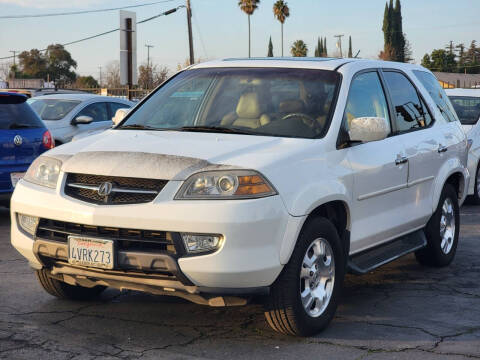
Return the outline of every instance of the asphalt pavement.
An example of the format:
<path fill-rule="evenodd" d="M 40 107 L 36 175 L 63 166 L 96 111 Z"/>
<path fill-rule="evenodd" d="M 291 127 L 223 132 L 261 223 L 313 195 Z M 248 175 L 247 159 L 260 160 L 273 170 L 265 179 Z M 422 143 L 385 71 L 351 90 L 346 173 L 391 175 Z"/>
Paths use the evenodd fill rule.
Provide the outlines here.
<path fill-rule="evenodd" d="M 403 258 L 364 276 L 347 275 L 343 300 L 330 327 L 319 335 L 309 338 L 298 338 L 281 335 L 272 331 L 265 322 L 260 303 L 234 308 L 210 308 L 170 297 L 154 296 L 131 291 L 122 292 L 109 288 L 98 302 L 73 302 L 57 300 L 43 291 L 28 264 L 10 245 L 10 223 L 8 210 L 0 209 L 0 359 L 69 359 L 73 360 L 108 359 L 172 359 L 179 360 L 202 359 L 296 359 L 409 359 L 455 359 L 480 358 L 480 207 L 467 206 L 462 209 L 460 242 L 454 263 L 447 268 L 435 269 L 419 266 L 412 255 Z"/>

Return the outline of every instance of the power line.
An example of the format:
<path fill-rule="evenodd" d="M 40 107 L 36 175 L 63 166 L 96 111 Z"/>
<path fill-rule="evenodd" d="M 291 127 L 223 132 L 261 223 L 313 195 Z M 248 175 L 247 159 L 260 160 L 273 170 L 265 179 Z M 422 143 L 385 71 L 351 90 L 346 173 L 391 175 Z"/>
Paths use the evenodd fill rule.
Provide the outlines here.
<path fill-rule="evenodd" d="M 116 28 L 108 31 L 87 37 L 77 40 L 62 44 L 59 45 L 63 46 L 66 46 L 74 44 L 92 39 L 106 35 L 120 30 L 120 28 Z M 146 22 L 157 18 L 163 16 L 165 16 L 177 11 L 177 10 L 186 6 L 182 5 L 178 6 L 178 7 L 171 9 L 159 14 L 149 18 L 137 22 L 137 24 L 145 23 Z M 1 57 L 0 60 L 9 59 L 13 58 L 15 56 L 8 56 L 4 57 Z M 45 48 L 38 51 L 43 52 L 48 50 L 48 48 Z"/>
<path fill-rule="evenodd" d="M 149 6 L 157 4 L 171 2 L 177 0 L 160 0 L 162 1 L 157 1 L 149 3 L 140 4 L 114 8 L 99 9 L 93 10 L 86 10 L 69 12 L 55 13 L 38 14 L 20 15 L 8 15 L 0 16 L 0 19 L 12 19 L 33 18 L 46 17 L 59 16 L 74 15 L 92 13 L 105 12 L 118 10 L 132 8 L 142 7 Z"/>

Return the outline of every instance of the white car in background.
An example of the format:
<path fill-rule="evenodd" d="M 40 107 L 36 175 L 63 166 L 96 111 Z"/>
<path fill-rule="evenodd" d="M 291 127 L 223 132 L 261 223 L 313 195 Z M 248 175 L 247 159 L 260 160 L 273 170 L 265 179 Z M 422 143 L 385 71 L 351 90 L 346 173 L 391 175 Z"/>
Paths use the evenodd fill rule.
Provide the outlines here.
<path fill-rule="evenodd" d="M 480 205 L 480 126 L 479 122 L 480 116 L 480 89 L 447 89 L 446 92 L 450 99 L 471 144 L 468 161 L 468 168 L 472 178 L 469 185 L 468 193 L 475 204 Z"/>
<path fill-rule="evenodd" d="M 92 299 L 109 286 L 180 297 L 209 306 L 244 305 L 254 294 L 266 294 L 265 317 L 274 330 L 288 334 L 311 335 L 325 328 L 335 315 L 346 270 L 360 275 L 411 252 L 421 264 L 440 267 L 449 265 L 454 259 L 459 237 L 459 205 L 464 201 L 469 180 L 467 139 L 449 101 L 432 73 L 419 65 L 355 59 L 263 58 L 259 59 L 228 59 L 194 65 L 170 78 L 132 110 L 119 125 L 106 131 L 53 149 L 36 159 L 25 176 L 17 185 L 11 201 L 11 240 L 14 247 L 29 260 L 46 292 L 63 299 Z M 432 98 L 428 93 L 439 93 L 443 96 Z"/>
<path fill-rule="evenodd" d="M 56 146 L 63 144 L 72 140 L 74 136 L 87 131 L 98 131 L 105 130 L 112 127 L 112 119 L 118 109 L 131 107 L 135 104 L 130 101 L 118 98 L 88 94 L 56 94 L 54 95 L 49 95 L 33 97 L 27 101 L 42 119 L 54 138 Z"/>

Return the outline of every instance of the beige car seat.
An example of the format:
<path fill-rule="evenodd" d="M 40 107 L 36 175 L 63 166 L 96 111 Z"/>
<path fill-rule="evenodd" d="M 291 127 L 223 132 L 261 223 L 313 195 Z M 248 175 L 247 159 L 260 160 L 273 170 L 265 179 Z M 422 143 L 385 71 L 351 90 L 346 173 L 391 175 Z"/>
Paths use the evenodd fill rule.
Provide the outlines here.
<path fill-rule="evenodd" d="M 257 128 L 270 123 L 270 117 L 263 113 L 263 107 L 256 92 L 250 92 L 242 95 L 239 100 L 235 112 L 232 112 L 224 116 L 221 122 L 222 126 L 228 125 L 252 128 Z"/>

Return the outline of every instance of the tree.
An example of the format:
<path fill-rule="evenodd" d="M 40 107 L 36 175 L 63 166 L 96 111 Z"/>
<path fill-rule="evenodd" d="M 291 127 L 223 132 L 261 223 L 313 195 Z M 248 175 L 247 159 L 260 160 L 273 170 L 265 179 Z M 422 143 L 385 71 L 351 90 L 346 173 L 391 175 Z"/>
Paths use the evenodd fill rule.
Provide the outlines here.
<path fill-rule="evenodd" d="M 72 58 L 70 53 L 60 44 L 53 44 L 48 46 L 46 52 L 45 56 L 47 63 L 47 72 L 51 80 L 55 81 L 56 83 L 60 82 L 63 83 L 71 83 L 75 81 L 76 77 L 76 73 L 69 69 L 73 68 L 76 69 L 77 65 L 76 61 Z"/>
<path fill-rule="evenodd" d="M 251 32 L 250 17 L 258 7 L 260 0 L 239 0 L 238 5 L 242 11 L 248 15 L 248 56 L 251 57 Z"/>
<path fill-rule="evenodd" d="M 307 46 L 304 42 L 303 40 L 298 40 L 294 42 L 291 48 L 291 53 L 293 57 L 306 57 L 308 52 L 308 50 Z"/>
<path fill-rule="evenodd" d="M 272 40 L 270 35 L 270 37 L 268 46 L 268 50 L 267 57 L 271 57 L 275 56 L 273 54 L 273 45 Z"/>
<path fill-rule="evenodd" d="M 346 57 L 350 58 L 353 58 L 352 41 L 352 39 L 350 35 L 349 38 L 349 43 L 348 56 Z"/>
<path fill-rule="evenodd" d="M 431 55 L 425 54 L 422 60 L 422 66 L 423 66 L 433 71 L 446 72 L 454 72 L 457 68 L 457 64 L 455 60 L 455 55 L 448 52 L 444 49 L 437 49 L 432 51 Z"/>
<path fill-rule="evenodd" d="M 382 30 L 384 34 L 384 49 L 380 52 L 379 57 L 384 60 L 388 60 L 401 62 L 405 62 L 406 39 L 403 30 L 403 23 L 400 0 L 396 0 L 395 7 L 392 0 L 388 3 L 386 3 L 385 8 Z"/>
<path fill-rule="evenodd" d="M 95 79 L 91 76 L 78 76 L 76 79 L 75 83 L 75 87 L 78 88 L 96 88 L 100 87 L 99 84 L 96 79 Z"/>
<path fill-rule="evenodd" d="M 327 40 L 325 36 L 323 44 L 323 57 L 328 57 L 327 44 Z"/>
<path fill-rule="evenodd" d="M 321 40 L 319 36 L 317 43 L 317 46 L 315 48 L 315 52 L 314 56 L 317 57 L 322 57 L 324 56 L 323 41 L 323 37 Z"/>
<path fill-rule="evenodd" d="M 287 4 L 288 3 L 283 0 L 277 0 L 274 4 L 273 9 L 274 15 L 277 20 L 281 23 L 281 53 L 282 57 L 284 56 L 283 47 L 284 49 L 283 30 L 283 26 L 286 19 L 290 14 L 290 10 Z"/>
<path fill-rule="evenodd" d="M 118 88 L 121 86 L 120 79 L 120 66 L 119 61 L 111 61 L 111 62 L 107 64 L 106 69 L 105 81 L 108 88 Z"/>
<path fill-rule="evenodd" d="M 405 43 L 404 51 L 405 61 L 406 63 L 410 63 L 414 61 L 413 54 L 413 52 L 411 44 L 407 38 L 405 34 L 404 33 Z"/>
<path fill-rule="evenodd" d="M 168 77 L 169 71 L 167 67 L 160 67 L 157 65 L 153 65 L 147 66 L 149 64 L 145 63 L 139 66 L 138 84 L 141 88 L 146 89 L 151 89 L 156 87 L 165 81 Z"/>
<path fill-rule="evenodd" d="M 23 51 L 18 55 L 19 69 L 21 73 L 22 77 L 37 78 L 45 78 L 47 71 L 47 63 L 46 59 L 38 49 L 32 49 L 29 51 Z"/>
<path fill-rule="evenodd" d="M 466 53 L 465 58 L 465 66 L 466 72 L 473 74 L 479 73 L 480 71 L 480 49 L 476 45 L 476 40 L 472 40 L 469 48 Z"/>

